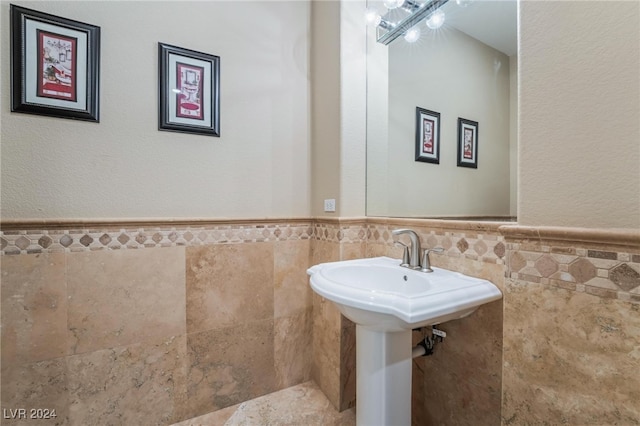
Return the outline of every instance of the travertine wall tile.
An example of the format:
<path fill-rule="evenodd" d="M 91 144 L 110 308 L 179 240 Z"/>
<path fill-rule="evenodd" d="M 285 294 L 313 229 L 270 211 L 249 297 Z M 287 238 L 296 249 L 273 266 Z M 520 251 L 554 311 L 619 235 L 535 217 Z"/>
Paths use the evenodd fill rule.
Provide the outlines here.
<path fill-rule="evenodd" d="M 67 254 L 68 278 L 68 313 L 69 345 L 71 353 L 81 353 L 131 344 L 185 333 L 185 272 L 184 248 L 176 247 L 159 250 L 104 251 Z"/>
<path fill-rule="evenodd" d="M 313 293 L 313 362 L 312 377 L 327 396 L 336 409 L 343 410 L 354 406 L 355 402 L 355 325 L 341 315 L 335 304 Z M 319 230 L 322 234 L 322 238 L 313 241 L 311 264 L 360 258 L 365 257 L 367 245 L 364 240 L 367 234 L 364 228 L 354 226 L 337 228 L 324 223 Z"/>
<path fill-rule="evenodd" d="M 365 257 L 370 258 L 384 256 L 395 258 L 402 258 L 402 249 L 398 247 L 391 247 L 384 243 L 368 243 L 366 247 Z"/>
<path fill-rule="evenodd" d="M 23 254 L 2 257 L 3 408 L 21 407 L 32 398 L 36 407 L 46 403 L 57 410 L 59 424 L 164 424 L 196 415 L 199 401 L 242 401 L 276 389 L 309 380 L 312 362 L 311 292 L 308 283 L 311 225 L 279 223 L 275 225 L 231 225 L 99 229 L 78 228 L 1 232 L 3 254 Z M 189 334 L 190 362 L 186 359 L 187 297 L 191 289 L 191 301 L 208 298 L 209 305 L 191 311 L 192 328 L 225 327 Z M 217 311 L 235 306 L 234 331 L 228 329 L 230 317 L 222 318 Z M 194 402 L 187 400 L 187 366 L 191 375 L 190 391 Z M 181 336 L 181 344 L 163 342 L 171 335 Z M 215 375 L 219 387 L 205 385 Z M 208 351 L 215 354 L 212 363 L 207 364 Z M 138 405 L 146 404 L 153 413 L 148 413 Z M 176 344 L 184 355 L 175 356 Z M 67 386 L 68 370 L 73 377 Z M 254 301 L 254 307 L 247 308 L 248 301 Z M 216 408 L 208 402 L 206 411 Z M 346 234 L 353 237 L 351 227 Z"/>
<path fill-rule="evenodd" d="M 169 424 L 182 419 L 186 390 L 186 337 L 183 335 L 153 342 L 149 341 L 132 345 L 94 351 L 89 353 L 71 356 L 66 359 L 69 387 L 69 415 L 72 425 L 82 425 Z"/>
<path fill-rule="evenodd" d="M 308 308 L 312 307 L 312 292 L 306 271 L 310 265 L 311 245 L 309 240 L 301 240 L 297 241 L 284 241 L 275 243 L 274 254 L 274 318 L 284 317 Z"/>
<path fill-rule="evenodd" d="M 366 243 L 360 242 L 354 243 L 342 243 L 340 246 L 341 252 L 340 256 L 340 260 L 349 260 L 361 258 L 365 257 L 366 247 Z"/>
<path fill-rule="evenodd" d="M 354 323 L 342 315 L 341 336 L 340 359 L 340 410 L 344 410 L 356 406 L 356 387 L 357 383 L 356 372 L 356 327 Z"/>
<path fill-rule="evenodd" d="M 328 262 L 336 261 L 340 259 L 340 248 L 339 244 L 334 243 L 326 241 L 318 240 L 313 240 L 311 248 L 311 265 Z"/>
<path fill-rule="evenodd" d="M 17 365 L 8 365 L 3 362 L 1 373 L 2 377 L 1 386 L 2 410 L 26 409 L 26 418 L 18 419 L 4 420 L 2 424 L 23 426 L 40 424 L 55 425 L 70 425 L 69 413 L 68 375 L 64 357 L 36 362 Z M 30 419 L 29 414 L 31 409 L 46 409 L 54 412 L 56 418 L 48 419 Z M 3 417 L 7 414 L 3 411 Z"/>
<path fill-rule="evenodd" d="M 313 324 L 312 328 L 313 350 L 312 377 L 335 408 L 340 409 L 340 353 L 341 349 L 340 334 L 341 315 L 333 303 L 313 293 L 312 297 L 313 311 Z M 340 260 L 340 245 L 335 237 L 338 230 L 324 228 L 315 230 L 321 233 L 321 238 L 316 233 L 311 248 L 311 265 Z"/>
<path fill-rule="evenodd" d="M 2 258 L 2 284 L 1 295 L 2 340 L 1 344 L 2 366 L 6 367 L 61 357 L 69 353 L 67 338 L 67 292 L 64 254 L 53 253 L 25 256 L 7 256 Z"/>
<path fill-rule="evenodd" d="M 311 380 L 311 362 L 313 351 L 312 328 L 312 307 L 310 306 L 289 315 L 276 318 L 274 324 L 274 354 L 276 381 L 276 389 L 282 389 Z"/>
<path fill-rule="evenodd" d="M 503 303 L 501 299 L 481 306 L 472 314 L 467 317 L 441 324 L 437 328 L 447 332 L 447 336 L 437 349 L 433 356 L 427 359 L 427 364 L 436 363 L 445 368 L 452 367 L 449 371 L 454 371 L 461 376 L 494 390 L 501 387 L 502 332 L 503 316 Z M 496 412 L 500 406 L 495 406 Z"/>
<path fill-rule="evenodd" d="M 501 424 L 499 411 L 496 411 L 496 406 L 500 404 L 500 389 L 488 389 L 484 386 L 478 385 L 472 380 L 456 371 L 451 371 L 437 367 L 427 372 L 437 377 L 427 381 L 424 388 L 425 402 L 425 416 L 427 420 L 417 424 L 462 426 L 475 425 L 497 426 Z"/>
<path fill-rule="evenodd" d="M 509 425 L 532 424 L 574 424 L 578 425 L 637 424 L 640 420 L 640 371 L 638 367 L 640 340 L 640 307 L 624 301 L 608 299 L 538 284 L 509 280 L 505 294 L 504 333 L 503 423 Z"/>
<path fill-rule="evenodd" d="M 505 269 L 504 265 L 495 264 L 491 263 L 468 259 L 456 259 L 434 253 L 430 255 L 432 265 L 446 269 L 457 271 L 470 276 L 485 279 L 493 283 L 503 292 L 505 279 L 504 275 Z"/>
<path fill-rule="evenodd" d="M 248 399 L 304 378 L 309 369 L 336 408 L 353 404 L 354 328 L 331 303 L 310 292 L 305 269 L 312 264 L 360 257 L 389 256 L 400 259 L 402 251 L 393 245 L 392 229 L 407 227 L 417 230 L 425 247 L 443 246 L 445 253 L 431 255 L 433 265 L 488 279 L 505 291 L 505 276 L 526 286 L 546 288 L 544 298 L 524 297 L 530 311 L 519 327 L 504 331 L 515 343 L 505 350 L 530 352 L 551 342 L 546 329 L 574 327 L 560 332 L 563 342 L 552 361 L 586 382 L 603 384 L 593 395 L 570 383 L 563 389 L 563 376 L 552 368 L 535 369 L 544 357 L 526 356 L 517 359 L 518 369 L 505 364 L 502 378 L 494 372 L 498 341 L 497 308 L 483 307 L 467 318 L 447 323 L 450 335 L 441 348 L 460 350 L 434 364 L 433 357 L 414 362 L 414 378 L 422 377 L 414 413 L 447 424 L 495 424 L 497 382 L 505 386 L 504 407 L 513 408 L 503 422 L 550 423 L 564 421 L 562 410 L 598 399 L 577 421 L 588 423 L 587 413 L 602 422 L 625 424 L 637 414 L 631 401 L 638 396 L 629 388 L 638 384 L 624 351 L 637 361 L 635 350 L 612 338 L 621 334 L 637 348 L 637 308 L 640 304 L 640 249 L 629 245 L 629 237 L 621 236 L 606 243 L 602 232 L 594 232 L 595 244 L 567 240 L 568 232 L 544 231 L 560 240 L 545 240 L 543 231 L 518 231 L 521 237 L 503 236 L 496 225 L 426 220 L 364 219 L 345 221 L 339 219 L 302 222 L 208 224 L 204 225 L 99 226 L 1 231 L 1 247 L 3 256 L 3 275 L 14 259 L 17 273 L 8 281 L 2 276 L 3 368 L 3 409 L 8 393 L 20 388 L 18 400 L 52 392 L 52 404 L 60 404 L 66 422 L 70 396 L 87 407 L 102 401 L 118 401 L 121 390 L 114 382 L 101 391 L 97 385 L 73 382 L 73 394 L 67 384 L 67 367 L 90 377 L 90 363 L 96 361 L 96 378 L 108 367 L 124 375 L 138 371 L 151 394 L 160 390 L 163 382 L 156 373 L 177 377 L 188 368 L 186 391 L 173 393 L 176 420 Z M 24 330 L 36 330 L 43 320 L 59 325 L 61 310 L 51 311 L 38 304 L 51 288 L 70 290 L 69 315 L 63 330 L 73 330 L 79 338 L 69 345 L 65 337 L 44 345 L 50 335 L 25 338 Z M 5 292 L 8 282 L 20 282 L 29 269 L 20 262 L 35 262 L 34 276 L 49 276 L 45 291 L 24 292 L 25 307 L 33 312 L 11 312 L 20 291 Z M 159 344 L 178 323 L 183 324 L 170 335 L 183 336 L 188 329 L 188 362 L 182 365 L 157 360 Z M 571 314 L 573 307 L 557 304 L 574 298 L 596 300 L 599 318 Z M 172 250 L 182 251 L 181 277 L 157 253 L 166 250 L 167 259 L 176 257 Z M 591 351 L 570 339 L 572 334 L 612 346 Z M 311 338 L 313 351 L 306 363 L 295 353 Z M 39 255 L 71 259 L 66 272 L 58 260 L 47 266 Z M 50 357 L 59 343 L 64 341 L 63 365 Z M 622 321 L 601 306 L 625 307 L 613 311 L 631 316 Z M 8 334 L 12 320 L 19 331 L 22 344 Z M 19 368 L 6 373 L 5 359 L 22 363 Z M 526 312 L 523 308 L 504 299 L 504 309 Z M 181 303 L 182 317 L 163 314 Z M 538 386 L 557 373 L 561 384 Z M 579 328 L 593 321 L 600 327 L 600 333 Z M 628 379 L 628 387 L 610 378 L 619 375 Z M 25 342 L 37 342 L 44 351 L 31 350 Z M 135 364 L 145 354 L 149 354 L 148 365 Z M 536 371 L 535 376 L 522 376 L 520 369 Z M 224 284 L 229 282 L 237 283 L 230 294 Z M 586 360 L 592 370 L 582 370 L 579 364 Z M 74 297 L 84 297 L 86 302 L 75 306 Z M 163 298 L 144 300 L 159 291 Z M 100 292 L 88 291 L 98 281 Z M 134 253 L 150 253 L 151 261 Z M 118 307 L 106 306 L 107 301 L 117 301 Z M 158 408 L 158 419 L 168 413 Z M 47 381 L 40 386 L 31 377 Z M 243 276 L 247 268 L 258 272 Z M 140 291 L 154 282 L 153 290 Z M 70 349 L 83 353 L 70 356 Z M 99 420 L 108 425 L 108 415 Z M 257 304 L 247 310 L 249 300 Z M 69 289 L 63 288 L 69 275 Z M 431 398 L 441 398 L 436 406 Z M 235 260 L 248 260 L 249 266 Z M 253 350 L 255 357 L 243 353 Z"/>
<path fill-rule="evenodd" d="M 253 321 L 273 319 L 274 307 L 274 254 L 273 243 L 244 243 L 242 244 L 224 244 L 186 248 L 186 321 L 188 333 L 224 328 Z"/>
<path fill-rule="evenodd" d="M 274 321 L 271 319 L 242 324 L 238 326 L 187 334 L 188 371 L 187 376 L 187 406 L 191 416 L 200 415 L 239 403 L 276 390 L 276 376 L 274 360 Z"/>
<path fill-rule="evenodd" d="M 341 315 L 333 303 L 314 293 L 312 298 L 313 302 L 313 329 L 312 333 L 313 343 L 313 354 L 312 377 L 337 410 L 340 406 L 340 364 L 341 342 Z"/>

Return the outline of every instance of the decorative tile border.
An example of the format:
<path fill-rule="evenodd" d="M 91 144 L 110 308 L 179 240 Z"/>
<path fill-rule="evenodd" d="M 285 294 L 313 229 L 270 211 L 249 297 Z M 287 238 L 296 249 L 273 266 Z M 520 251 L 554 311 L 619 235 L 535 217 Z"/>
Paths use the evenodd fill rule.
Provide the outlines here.
<path fill-rule="evenodd" d="M 509 256 L 507 277 L 516 280 L 550 285 L 570 290 L 592 294 L 601 297 L 628 300 L 640 303 L 640 256 L 631 254 L 627 252 L 595 252 L 604 253 L 615 258 L 603 258 L 593 255 L 595 251 L 584 249 L 575 249 L 572 254 L 554 247 L 542 247 L 541 251 L 521 250 L 515 244 Z"/>
<path fill-rule="evenodd" d="M 90 227 L 84 226 L 80 223 L 68 223 L 57 222 L 50 225 L 40 224 L 39 230 L 29 224 L 4 226 L 0 235 L 0 254 L 5 255 L 28 254 L 51 252 L 74 252 L 104 250 L 133 249 L 184 246 L 194 246 L 212 244 L 224 244 L 311 239 L 313 235 L 312 220 L 289 219 L 291 220 L 257 221 L 186 221 L 179 224 L 168 222 L 144 222 L 134 223 L 128 220 L 123 227 L 116 221 L 106 221 L 102 223 L 92 223 Z"/>
<path fill-rule="evenodd" d="M 509 255 L 507 264 L 506 277 L 517 281 L 543 284 L 578 292 L 582 292 L 605 298 L 617 299 L 640 303 L 640 232 L 629 230 L 598 230 L 575 228 L 535 227 L 508 226 L 500 229 L 506 235 Z"/>
<path fill-rule="evenodd" d="M 405 227 L 415 230 L 421 238 L 423 248 L 430 248 L 441 247 L 445 250 L 443 255 L 456 258 L 463 257 L 468 259 L 497 264 L 505 264 L 506 246 L 504 238 L 497 230 L 502 223 L 492 223 L 464 221 L 425 220 L 419 221 L 412 219 L 395 221 L 389 220 L 382 222 L 374 221 L 368 225 L 369 242 L 388 245 L 394 245 L 394 239 L 391 230 Z"/>
<path fill-rule="evenodd" d="M 591 294 L 601 297 L 640 302 L 640 231 L 549 227 L 528 227 L 499 222 L 377 218 L 292 218 L 288 219 L 234 220 L 179 219 L 66 221 L 41 221 L 3 222 L 0 234 L 0 254 L 9 255 L 53 252 L 70 252 L 244 243 L 312 239 L 337 243 L 364 243 L 394 245 L 391 230 L 401 228 L 412 228 L 420 237 L 424 247 L 444 247 L 444 255 L 455 258 L 466 258 L 505 266 L 505 277 L 524 282 L 540 283 Z"/>
<path fill-rule="evenodd" d="M 338 219 L 315 219 L 313 225 L 313 237 L 317 240 L 338 243 L 360 243 L 368 241 L 368 237 L 366 224 L 367 218 L 347 219 Z"/>
<path fill-rule="evenodd" d="M 360 243 L 369 242 L 393 245 L 392 230 L 402 227 L 409 227 L 416 230 L 427 247 L 443 247 L 447 256 L 469 258 L 503 265 L 505 253 L 504 240 L 497 231 L 499 223 L 435 220 L 402 219 L 336 218 L 318 218 L 313 219 L 241 220 L 174 220 L 170 219 L 138 220 L 52 221 L 28 221 L 3 223 L 0 235 L 0 253 L 4 255 L 28 254 L 50 252 L 74 252 L 102 250 L 133 249 L 198 245 L 309 239 L 339 243 Z"/>

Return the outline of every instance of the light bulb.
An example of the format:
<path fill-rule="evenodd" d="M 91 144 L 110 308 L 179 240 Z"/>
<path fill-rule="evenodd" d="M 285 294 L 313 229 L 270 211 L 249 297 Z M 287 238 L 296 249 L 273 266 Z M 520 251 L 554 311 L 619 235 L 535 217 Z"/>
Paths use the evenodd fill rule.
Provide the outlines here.
<path fill-rule="evenodd" d="M 389 9 L 395 9 L 402 6 L 404 4 L 405 0 L 383 0 L 383 5 Z"/>
<path fill-rule="evenodd" d="M 382 19 L 381 15 L 379 14 L 375 8 L 370 8 L 366 9 L 365 16 L 366 22 L 369 24 L 375 25 L 375 26 L 379 25 Z"/>
<path fill-rule="evenodd" d="M 456 0 L 456 4 L 461 7 L 466 7 L 474 0 Z"/>
<path fill-rule="evenodd" d="M 404 34 L 404 38 L 407 42 L 412 43 L 416 42 L 420 37 L 421 33 L 420 29 L 416 27 L 413 27 Z"/>
<path fill-rule="evenodd" d="M 426 24 L 430 29 L 434 30 L 440 28 L 443 24 L 445 20 L 445 14 L 442 10 L 438 9 L 430 15 L 430 17 L 426 20 Z"/>

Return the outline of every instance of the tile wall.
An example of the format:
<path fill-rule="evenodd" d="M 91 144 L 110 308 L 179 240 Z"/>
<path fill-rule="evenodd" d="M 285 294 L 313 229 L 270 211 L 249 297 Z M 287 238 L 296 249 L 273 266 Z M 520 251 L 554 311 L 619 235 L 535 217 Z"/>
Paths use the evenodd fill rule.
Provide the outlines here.
<path fill-rule="evenodd" d="M 355 404 L 355 326 L 325 300 L 309 291 L 306 267 L 320 262 L 386 255 L 399 258 L 401 251 L 393 245 L 390 230 L 406 226 L 419 232 L 424 247 L 442 246 L 446 252 L 432 255 L 432 264 L 490 280 L 503 291 L 504 299 L 481 307 L 469 317 L 440 325 L 449 334 L 433 356 L 414 360 L 413 421 L 415 425 L 516 424 L 640 424 L 640 353 L 640 232 L 531 228 L 487 222 L 362 218 L 228 222 L 85 224 L 4 224 L 0 239 L 2 255 L 2 408 L 55 408 L 58 416 L 53 424 L 168 424 L 229 406 L 313 378 L 334 406 L 342 410 Z"/>
<path fill-rule="evenodd" d="M 640 232 L 631 231 L 542 228 L 532 229 L 513 227 L 504 230 L 508 243 L 509 258 L 505 291 L 502 418 L 505 425 L 537 424 L 612 425 L 640 425 Z"/>
<path fill-rule="evenodd" d="M 355 389 L 356 385 L 355 368 L 355 324 L 341 315 L 333 303 L 313 293 L 313 312 L 314 316 L 313 327 L 314 352 L 313 361 L 313 378 L 334 406 L 340 410 L 355 406 Z M 342 220 L 327 220 L 319 219 L 314 222 L 314 236 L 311 264 L 341 260 L 347 260 L 365 257 L 366 253 L 367 238 L 366 219 Z"/>
<path fill-rule="evenodd" d="M 271 223 L 256 222 L 173 225 L 154 224 L 89 226 L 56 224 L 46 229 L 2 227 L 2 409 L 55 409 L 57 417 L 47 424 L 170 424 L 307 381 L 311 379 L 312 335 L 312 297 L 305 271 L 309 264 L 312 222 L 291 220 Z M 31 424 L 34 420 L 4 419 L 5 424 Z"/>

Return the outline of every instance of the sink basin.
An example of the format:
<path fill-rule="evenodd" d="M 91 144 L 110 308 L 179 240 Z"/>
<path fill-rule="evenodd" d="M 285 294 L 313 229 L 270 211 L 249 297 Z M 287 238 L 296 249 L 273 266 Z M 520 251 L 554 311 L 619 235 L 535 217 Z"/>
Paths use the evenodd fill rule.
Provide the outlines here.
<path fill-rule="evenodd" d="M 400 260 L 387 257 L 370 258 L 319 264 L 308 269 L 311 286 L 315 292 L 335 303 L 343 315 L 359 325 L 372 330 L 388 332 L 406 330 L 440 323 L 469 315 L 481 305 L 501 298 L 502 294 L 496 286 L 487 280 L 470 277 L 460 273 L 439 268 L 433 268 L 434 272 L 428 273 L 412 270 L 399 266 Z"/>

